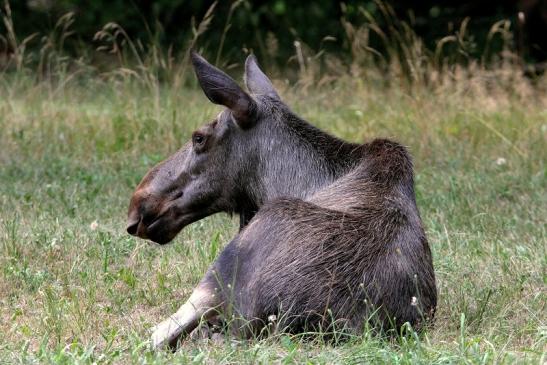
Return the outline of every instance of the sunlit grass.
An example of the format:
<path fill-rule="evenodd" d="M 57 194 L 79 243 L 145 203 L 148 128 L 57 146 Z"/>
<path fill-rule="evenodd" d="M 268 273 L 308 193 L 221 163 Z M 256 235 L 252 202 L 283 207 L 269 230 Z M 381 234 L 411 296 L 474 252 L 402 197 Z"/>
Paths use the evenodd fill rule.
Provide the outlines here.
<path fill-rule="evenodd" d="M 346 63 L 330 54 L 296 43 L 294 62 L 274 80 L 282 96 L 296 112 L 319 127 L 347 140 L 361 142 L 378 137 L 394 138 L 408 147 L 414 157 L 417 199 L 433 253 L 440 295 L 435 327 L 421 336 L 411 335 L 394 340 L 379 339 L 369 331 L 338 346 L 278 333 L 264 340 L 187 341 L 176 354 L 148 350 L 149 329 L 179 307 L 222 248 L 237 233 L 238 219 L 219 214 L 188 226 L 171 245 L 159 247 L 131 237 L 124 231 L 127 206 L 134 186 L 152 165 L 179 149 L 198 125 L 210 121 L 218 111 L 196 87 L 188 65 L 181 56 L 175 60 L 156 44 L 134 44 L 116 23 L 106 24 L 95 36 L 102 49 L 114 52 L 102 61 L 109 67 L 99 67 L 84 56 L 76 59 L 64 55 L 63 44 L 74 15 L 62 16 L 51 35 L 18 41 L 7 10 L 1 14 L 10 31 L 7 37 L 14 52 L 6 70 L 0 71 L 0 362 L 15 363 L 327 363 L 545 363 L 547 340 L 547 239 L 545 219 L 547 215 L 547 93 L 545 77 L 533 81 L 522 77 L 518 60 L 509 53 L 483 56 L 491 63 L 461 58 L 472 42 L 463 22 L 458 32 L 442 39 L 434 52 L 428 51 L 407 23 L 395 19 L 388 6 L 378 3 L 392 30 L 387 35 L 365 11 L 366 23 L 359 28 L 342 19 L 351 55 Z M 196 25 L 188 46 L 195 46 L 214 15 L 214 5 Z M 506 47 L 511 43 L 508 23 L 500 22 L 492 28 L 491 38 L 501 37 Z M 371 49 L 368 34 L 376 33 L 384 41 L 382 54 Z M 215 52 L 217 62 L 223 58 L 221 46 Z M 38 53 L 29 52 L 32 44 L 40 49 Z"/>
<path fill-rule="evenodd" d="M 391 343 L 367 334 L 335 347 L 280 335 L 262 341 L 217 343 L 188 341 L 177 354 L 150 352 L 146 346 L 149 328 L 181 305 L 219 251 L 237 231 L 237 221 L 221 214 L 194 224 L 183 231 L 172 245 L 160 248 L 127 236 L 124 230 L 126 209 L 133 188 L 149 167 L 182 146 L 194 128 L 214 116 L 217 111 L 197 89 L 163 90 L 156 94 L 127 83 L 89 81 L 89 86 L 73 85 L 53 94 L 43 85 L 3 87 L 0 102 L 0 314 L 0 357 L 11 362 L 122 362 L 169 363 L 175 360 L 214 363 L 252 362 L 323 363 L 359 361 L 372 363 L 539 362 L 545 361 L 546 331 L 546 169 L 547 97 L 538 90 L 531 99 L 495 90 L 490 94 L 473 91 L 467 95 L 450 88 L 441 93 L 426 89 L 381 88 L 344 78 L 330 87 L 302 93 L 298 88 L 282 88 L 283 97 L 302 116 L 334 134 L 356 142 L 382 136 L 394 138 L 408 146 L 415 159 L 417 197 L 434 256 L 440 298 L 435 328 L 421 337 L 410 336 Z"/>

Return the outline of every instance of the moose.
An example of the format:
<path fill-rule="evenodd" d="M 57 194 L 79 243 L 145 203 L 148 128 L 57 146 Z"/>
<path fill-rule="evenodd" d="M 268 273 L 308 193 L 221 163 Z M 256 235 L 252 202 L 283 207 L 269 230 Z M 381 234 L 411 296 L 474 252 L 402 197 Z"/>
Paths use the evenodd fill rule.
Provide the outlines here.
<path fill-rule="evenodd" d="M 322 131 L 295 115 L 283 101 L 251 54 L 245 62 L 245 91 L 229 76 L 192 51 L 191 58 L 199 83 L 210 102 L 226 107 L 215 119 L 193 132 L 191 140 L 177 152 L 150 170 L 137 187 L 130 200 L 127 233 L 162 244 L 168 243 L 187 225 L 218 212 L 240 215 L 240 230 L 233 240 L 227 244 L 189 297 L 179 310 L 154 328 L 151 341 L 155 348 L 174 346 L 203 322 L 229 316 L 235 318 L 232 328 L 243 337 L 259 334 L 276 318 L 276 326 L 289 333 L 340 328 L 358 334 L 368 324 L 379 330 L 394 330 L 408 322 L 415 330 L 432 321 L 436 306 L 437 294 L 431 254 L 415 199 L 412 159 L 406 149 L 398 143 L 383 138 L 362 144 L 348 143 Z"/>

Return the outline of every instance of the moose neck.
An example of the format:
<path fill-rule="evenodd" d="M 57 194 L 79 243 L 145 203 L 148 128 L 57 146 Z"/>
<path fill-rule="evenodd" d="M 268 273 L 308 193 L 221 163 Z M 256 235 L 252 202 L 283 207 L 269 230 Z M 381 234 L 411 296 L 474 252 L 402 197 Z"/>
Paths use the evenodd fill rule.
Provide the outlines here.
<path fill-rule="evenodd" d="M 258 157 L 254 163 L 256 173 L 248 182 L 245 193 L 248 206 L 240 208 L 241 228 L 246 224 L 263 204 L 280 197 L 292 197 L 304 199 L 346 173 L 358 163 L 362 154 L 362 146 L 343 141 L 324 132 L 302 120 L 287 110 L 278 116 L 278 120 L 266 121 L 275 125 L 263 125 L 257 132 L 261 141 L 257 153 Z"/>

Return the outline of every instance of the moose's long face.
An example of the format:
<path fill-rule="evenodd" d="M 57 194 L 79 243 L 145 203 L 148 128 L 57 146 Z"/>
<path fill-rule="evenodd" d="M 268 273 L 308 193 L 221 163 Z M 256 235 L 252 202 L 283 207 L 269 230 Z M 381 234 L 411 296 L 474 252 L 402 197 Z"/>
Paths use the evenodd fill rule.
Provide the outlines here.
<path fill-rule="evenodd" d="M 138 186 L 131 199 L 128 216 L 129 221 L 127 229 L 128 233 L 162 244 L 171 241 L 182 228 L 187 225 L 211 214 L 228 209 L 228 203 L 229 197 L 223 187 L 229 185 L 230 175 L 224 172 L 229 154 L 230 135 L 236 127 L 231 125 L 224 111 L 218 118 L 195 131 L 192 135 L 191 141 L 184 146 L 179 151 L 150 170 Z"/>
<path fill-rule="evenodd" d="M 228 107 L 214 121 L 205 125 L 194 132 L 191 141 L 184 146 L 179 151 L 150 170 L 137 187 L 131 199 L 129 208 L 127 232 L 141 238 L 149 239 L 160 244 L 168 243 L 187 225 L 217 212 L 233 210 L 234 192 L 237 186 L 237 177 L 245 169 L 244 152 L 244 145 L 251 143 L 245 135 L 261 120 L 256 101 L 228 76 L 208 63 L 197 54 L 192 54 L 192 61 L 200 84 L 207 97 L 213 102 Z M 249 56 L 246 63 L 246 79 L 247 87 L 253 94 L 266 94 L 273 98 L 278 97 L 270 82 L 258 67 L 253 56 Z"/>

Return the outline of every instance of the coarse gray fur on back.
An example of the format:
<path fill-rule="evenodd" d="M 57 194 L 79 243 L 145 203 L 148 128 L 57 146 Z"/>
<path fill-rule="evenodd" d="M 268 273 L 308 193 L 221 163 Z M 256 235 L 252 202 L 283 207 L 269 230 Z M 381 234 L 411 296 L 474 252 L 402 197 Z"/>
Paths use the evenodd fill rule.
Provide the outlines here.
<path fill-rule="evenodd" d="M 246 62 L 246 83 L 249 93 L 245 92 L 226 74 L 209 64 L 197 54 L 192 55 L 194 67 L 203 90 L 210 101 L 227 107 L 215 120 L 194 132 L 191 143 L 151 170 L 137 188 L 130 203 L 128 232 L 163 244 L 171 241 L 183 227 L 206 216 L 223 211 L 240 215 L 240 231 L 214 262 L 188 302 L 202 310 L 183 306 L 177 313 L 187 324 L 173 324 L 173 319 L 162 322 L 154 334 L 158 344 L 169 343 L 195 327 L 198 314 L 209 318 L 230 313 L 241 319 L 240 334 L 259 333 L 275 315 L 278 327 L 291 332 L 339 328 L 358 334 L 366 323 L 378 329 L 396 329 L 406 322 L 418 329 L 434 316 L 437 295 L 431 255 L 415 200 L 412 162 L 407 150 L 397 142 L 381 139 L 362 144 L 348 143 L 321 131 L 297 116 L 283 103 L 269 80 L 259 68 L 253 55 Z"/>

